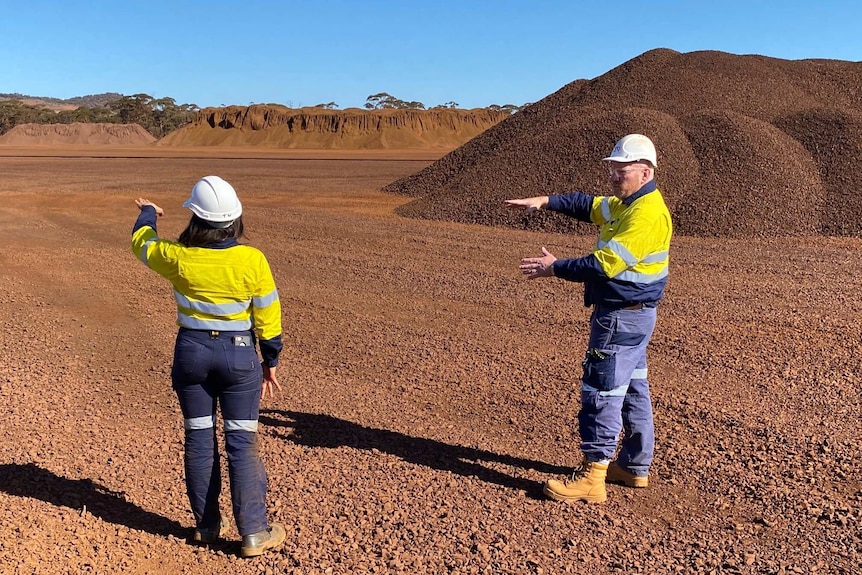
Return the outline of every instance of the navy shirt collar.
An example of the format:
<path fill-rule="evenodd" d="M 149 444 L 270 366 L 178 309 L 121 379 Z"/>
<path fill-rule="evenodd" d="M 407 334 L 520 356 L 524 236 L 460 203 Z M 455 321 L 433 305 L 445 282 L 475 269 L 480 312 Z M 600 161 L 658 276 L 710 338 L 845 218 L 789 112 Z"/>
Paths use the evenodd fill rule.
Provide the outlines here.
<path fill-rule="evenodd" d="M 231 247 L 239 245 L 236 238 L 227 238 L 217 242 L 208 243 L 205 247 L 211 249 L 222 249 Z"/>
<path fill-rule="evenodd" d="M 651 192 L 655 191 L 657 188 L 654 178 L 646 183 L 636 192 L 622 201 L 627 207 L 633 202 L 639 198 Z"/>

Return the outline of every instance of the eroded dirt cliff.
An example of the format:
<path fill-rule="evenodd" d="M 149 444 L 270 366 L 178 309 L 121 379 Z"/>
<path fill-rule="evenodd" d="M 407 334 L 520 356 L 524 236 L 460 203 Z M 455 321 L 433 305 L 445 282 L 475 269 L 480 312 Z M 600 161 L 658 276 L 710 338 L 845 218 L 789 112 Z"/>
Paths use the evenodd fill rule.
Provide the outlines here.
<path fill-rule="evenodd" d="M 172 146 L 255 146 L 276 148 L 323 149 L 455 148 L 508 117 L 508 113 L 486 109 L 463 110 L 451 109 L 416 110 L 362 110 L 358 109 L 330 110 L 319 108 L 293 109 L 278 105 L 261 104 L 249 106 L 234 106 L 202 109 L 191 124 L 172 133 L 159 141 L 157 145 Z"/>
<path fill-rule="evenodd" d="M 0 136 L 0 145 L 22 146 L 71 144 L 78 145 L 117 145 L 132 146 L 149 145 L 157 139 L 138 124 L 88 123 L 81 123 L 77 122 L 69 124 L 41 124 L 31 123 L 17 125 L 8 132 Z"/>

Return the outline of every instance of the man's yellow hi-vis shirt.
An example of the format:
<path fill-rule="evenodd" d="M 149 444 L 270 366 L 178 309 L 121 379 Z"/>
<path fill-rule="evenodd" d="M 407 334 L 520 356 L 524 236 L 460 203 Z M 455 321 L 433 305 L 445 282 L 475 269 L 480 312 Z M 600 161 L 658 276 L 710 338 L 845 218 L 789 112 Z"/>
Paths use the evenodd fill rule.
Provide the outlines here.
<path fill-rule="evenodd" d="M 189 329 L 211 331 L 237 331 L 254 330 L 261 345 L 261 352 L 267 365 L 275 366 L 281 346 L 281 307 L 274 280 L 268 263 L 262 252 L 253 247 L 240 244 L 233 238 L 205 247 L 187 247 L 180 243 L 158 238 L 155 226 L 155 212 L 151 209 L 142 211 L 132 235 L 132 252 L 147 266 L 171 282 L 177 307 L 177 325 Z"/>
<path fill-rule="evenodd" d="M 624 200 L 609 196 L 592 196 L 578 192 L 549 198 L 548 208 L 598 225 L 599 231 L 596 247 L 592 254 L 579 258 L 556 260 L 553 266 L 555 275 L 564 279 L 585 283 L 585 304 L 618 307 L 641 303 L 654 304 L 662 298 L 668 275 L 670 243 L 673 229 L 670 213 L 654 181 L 650 181 L 634 194 Z"/>

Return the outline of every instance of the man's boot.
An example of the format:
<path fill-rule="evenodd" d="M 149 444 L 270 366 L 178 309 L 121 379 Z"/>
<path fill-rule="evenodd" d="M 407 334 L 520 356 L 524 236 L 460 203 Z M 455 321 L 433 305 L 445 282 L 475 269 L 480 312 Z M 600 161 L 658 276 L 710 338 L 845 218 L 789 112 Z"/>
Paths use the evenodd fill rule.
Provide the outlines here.
<path fill-rule="evenodd" d="M 214 544 L 227 532 L 227 525 L 223 516 L 220 516 L 218 522 L 215 526 L 207 528 L 202 528 L 200 527 L 195 529 L 192 538 L 193 542 L 203 544 Z"/>
<path fill-rule="evenodd" d="M 635 475 L 623 468 L 615 461 L 609 464 L 606 481 L 609 483 L 620 484 L 630 487 L 637 488 L 643 488 L 647 487 L 649 482 L 648 477 Z"/>
<path fill-rule="evenodd" d="M 268 529 L 242 537 L 241 553 L 242 557 L 251 557 L 260 555 L 269 549 L 272 549 L 282 545 L 286 537 L 286 533 L 283 526 L 279 524 L 273 523 Z"/>
<path fill-rule="evenodd" d="M 580 500 L 590 503 L 600 503 L 606 501 L 607 497 L 605 480 L 609 465 L 603 465 L 596 462 L 590 462 L 585 459 L 580 468 L 573 473 L 571 480 L 560 481 L 550 480 L 545 483 L 543 490 L 548 497 L 557 501 L 571 501 Z"/>

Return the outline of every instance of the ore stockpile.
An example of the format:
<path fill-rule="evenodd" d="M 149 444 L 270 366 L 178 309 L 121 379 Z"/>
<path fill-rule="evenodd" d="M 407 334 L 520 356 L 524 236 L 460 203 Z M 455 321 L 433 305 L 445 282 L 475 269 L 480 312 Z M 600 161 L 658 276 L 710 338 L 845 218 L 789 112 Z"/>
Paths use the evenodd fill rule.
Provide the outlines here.
<path fill-rule="evenodd" d="M 735 55 L 713 51 L 682 53 L 667 49 L 657 49 L 645 53 L 592 80 L 577 80 L 508 118 L 421 171 L 386 186 L 385 191 L 417 197 L 399 211 L 405 216 L 554 232 L 587 232 L 589 226 L 550 214 L 529 216 L 502 208 L 503 199 L 564 193 L 575 190 L 601 195 L 610 193 L 606 169 L 599 160 L 608 155 L 616 140 L 627 133 L 642 133 L 654 140 L 658 151 L 657 183 L 671 209 L 677 234 L 703 237 L 858 236 L 862 233 L 862 197 L 858 193 L 862 178 L 862 63 L 833 60 L 785 60 L 755 55 Z"/>

